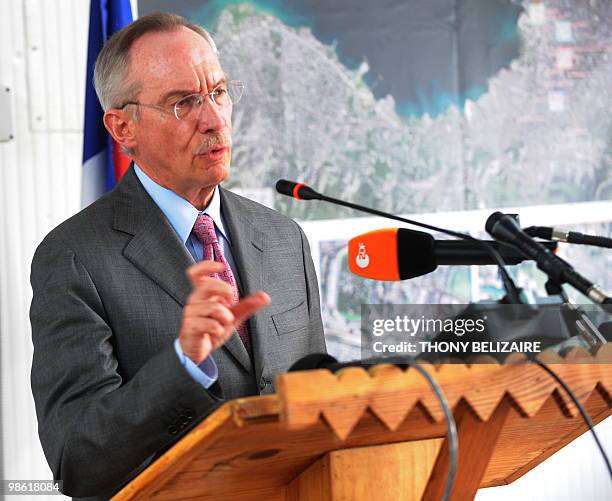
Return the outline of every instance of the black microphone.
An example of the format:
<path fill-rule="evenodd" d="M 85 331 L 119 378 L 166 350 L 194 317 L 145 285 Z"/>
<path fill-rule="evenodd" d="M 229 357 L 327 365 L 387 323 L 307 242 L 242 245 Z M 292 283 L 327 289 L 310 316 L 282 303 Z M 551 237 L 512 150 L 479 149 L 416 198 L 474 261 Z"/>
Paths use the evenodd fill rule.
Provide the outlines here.
<path fill-rule="evenodd" d="M 276 185 L 276 189 L 278 193 L 298 199 L 303 200 L 309 200 L 314 199 L 321 200 L 322 196 L 304 183 L 298 183 L 282 179 L 277 181 Z"/>
<path fill-rule="evenodd" d="M 305 356 L 298 360 L 289 368 L 288 372 L 307 371 L 321 369 L 326 369 L 333 373 L 345 368 L 352 367 L 370 368 L 371 366 L 385 363 L 387 364 L 391 363 L 405 370 L 410 367 L 415 366 L 411 358 L 403 356 L 393 357 L 378 357 L 363 359 L 358 359 L 344 362 L 340 362 L 334 357 L 325 353 L 313 353 Z"/>
<path fill-rule="evenodd" d="M 311 370 L 318 369 L 326 369 L 339 361 L 334 357 L 326 353 L 313 353 L 305 356 L 296 361 L 289 369 L 288 372 Z"/>
<path fill-rule="evenodd" d="M 497 264 L 490 252 L 479 243 L 467 240 L 437 240 L 429 233 L 403 228 L 389 228 L 372 231 L 352 238 L 348 244 L 348 256 L 349 270 L 354 274 L 374 280 L 389 281 L 403 280 L 417 277 L 433 272 L 439 265 L 492 265 Z M 502 257 L 506 264 L 519 264 L 527 258 L 512 246 L 494 241 L 485 241 L 488 245 L 494 248 Z M 555 250 L 558 245 L 554 242 L 546 242 L 544 245 L 551 250 Z"/>
<path fill-rule="evenodd" d="M 569 263 L 554 255 L 543 245 L 535 240 L 522 230 L 514 218 L 500 212 L 495 212 L 487 219 L 485 227 L 486 231 L 497 240 L 515 246 L 527 256 L 535 261 L 539 269 L 549 276 L 552 282 L 560 285 L 567 282 L 594 302 L 600 304 L 609 304 L 611 300 L 601 288 L 576 272 Z"/>
<path fill-rule="evenodd" d="M 524 232 L 531 236 L 554 241 L 565 242 L 573 244 L 587 245 L 608 248 L 612 248 L 612 238 L 584 234 L 579 232 L 565 230 L 558 228 L 535 226 L 531 226 L 524 229 Z"/>

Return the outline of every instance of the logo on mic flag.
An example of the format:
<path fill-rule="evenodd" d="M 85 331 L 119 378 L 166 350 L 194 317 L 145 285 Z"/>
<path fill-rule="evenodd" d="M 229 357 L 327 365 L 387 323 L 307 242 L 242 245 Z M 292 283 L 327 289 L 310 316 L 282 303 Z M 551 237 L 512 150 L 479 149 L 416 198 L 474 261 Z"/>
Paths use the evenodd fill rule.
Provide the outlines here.
<path fill-rule="evenodd" d="M 356 237 L 348 241 L 348 259 L 349 271 L 354 274 L 367 278 L 379 280 L 392 281 L 400 280 L 397 255 L 397 238 L 398 228 L 388 229 L 376 230 Z"/>
<path fill-rule="evenodd" d="M 363 269 L 368 267 L 370 260 L 369 256 L 366 252 L 366 245 L 362 242 L 358 242 L 358 253 L 356 257 L 356 263 L 358 267 Z"/>

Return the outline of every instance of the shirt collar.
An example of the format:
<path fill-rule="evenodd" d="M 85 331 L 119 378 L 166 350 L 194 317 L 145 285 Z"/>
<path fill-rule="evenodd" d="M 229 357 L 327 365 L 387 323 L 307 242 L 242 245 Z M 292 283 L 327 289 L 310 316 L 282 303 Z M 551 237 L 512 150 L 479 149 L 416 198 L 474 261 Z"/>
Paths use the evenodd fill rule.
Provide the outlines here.
<path fill-rule="evenodd" d="M 134 170 L 138 178 L 147 192 L 162 211 L 181 240 L 185 244 L 189 238 L 198 215 L 201 212 L 209 215 L 213 220 L 217 229 L 227 241 L 231 243 L 225 230 L 221 215 L 221 204 L 219 190 L 218 186 L 215 187 L 211 201 L 203 211 L 199 211 L 186 200 L 174 192 L 168 189 L 163 187 L 154 181 L 134 163 Z"/>

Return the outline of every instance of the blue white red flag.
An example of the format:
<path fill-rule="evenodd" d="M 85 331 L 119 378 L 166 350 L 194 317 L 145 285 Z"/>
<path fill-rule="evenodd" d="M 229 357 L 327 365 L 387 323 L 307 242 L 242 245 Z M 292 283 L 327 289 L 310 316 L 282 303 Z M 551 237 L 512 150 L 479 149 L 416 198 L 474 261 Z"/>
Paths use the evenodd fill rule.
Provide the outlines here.
<path fill-rule="evenodd" d="M 84 127 L 83 168 L 81 202 L 83 207 L 91 203 L 106 192 L 112 189 L 130 165 L 130 159 L 122 153 L 119 147 L 105 129 L 102 119 L 103 111 L 96 95 L 93 85 L 93 73 L 95 61 L 105 41 L 114 33 L 133 21 L 130 0 L 91 0 L 86 81 L 86 93 Z"/>

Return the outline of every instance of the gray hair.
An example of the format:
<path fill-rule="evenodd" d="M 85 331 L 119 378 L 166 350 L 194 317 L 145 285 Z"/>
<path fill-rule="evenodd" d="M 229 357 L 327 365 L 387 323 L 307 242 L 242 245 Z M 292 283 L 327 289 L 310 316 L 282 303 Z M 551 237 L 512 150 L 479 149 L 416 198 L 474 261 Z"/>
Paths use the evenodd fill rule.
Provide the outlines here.
<path fill-rule="evenodd" d="M 189 28 L 204 38 L 212 48 L 215 54 L 219 54 L 216 45 L 210 34 L 203 28 L 197 24 L 191 23 L 181 16 L 171 13 L 154 13 L 140 18 L 114 34 L 105 44 L 99 54 L 95 64 L 93 81 L 95 90 L 103 110 L 121 107 L 126 101 L 133 100 L 139 89 L 139 82 L 134 82 L 130 80 L 128 75 L 130 59 L 130 50 L 135 41 L 147 33 L 156 32 L 170 32 L 183 27 Z"/>

